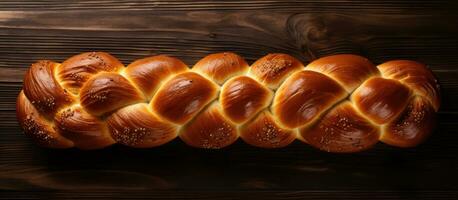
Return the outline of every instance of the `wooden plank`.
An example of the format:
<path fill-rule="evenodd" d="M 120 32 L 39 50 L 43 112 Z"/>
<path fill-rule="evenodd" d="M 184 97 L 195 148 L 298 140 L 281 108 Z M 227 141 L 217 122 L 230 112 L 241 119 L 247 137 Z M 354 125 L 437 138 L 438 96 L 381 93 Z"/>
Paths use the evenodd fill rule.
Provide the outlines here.
<path fill-rule="evenodd" d="M 269 52 L 284 52 L 294 55 L 306 63 L 314 58 L 337 53 L 356 53 L 367 57 L 377 64 L 391 59 L 411 59 L 426 63 L 433 71 L 441 77 L 440 81 L 445 94 L 451 94 L 444 101 L 447 112 L 455 112 L 458 108 L 456 93 L 456 73 L 458 62 L 456 55 L 458 48 L 458 27 L 449 21 L 440 20 L 442 16 L 408 15 L 384 15 L 314 14 L 299 14 L 251 12 L 223 13 L 219 12 L 165 13 L 149 14 L 141 10 L 133 14 L 121 11 L 104 11 L 103 15 L 111 16 L 108 21 L 104 18 L 97 18 L 98 13 L 79 11 L 57 12 L 53 11 L 23 13 L 17 12 L 0 12 L 0 19 L 4 22 L 0 27 L 4 27 L 0 32 L 0 81 L 9 82 L 9 81 L 20 82 L 25 69 L 32 63 L 39 59 L 47 59 L 62 61 L 77 52 L 100 50 L 111 52 L 126 64 L 138 58 L 153 54 L 169 54 L 182 59 L 190 65 L 209 53 L 221 51 L 235 51 L 251 62 Z M 81 20 L 71 20 L 77 15 Z M 211 17 L 214 20 L 203 20 Z M 394 35 L 392 30 L 398 30 Z M 451 14 L 450 18 L 457 17 Z"/>
<path fill-rule="evenodd" d="M 458 78 L 458 37 L 456 3 L 445 1 L 346 1 L 195 1 L 191 4 L 185 1 L 151 1 L 143 2 L 131 0 L 119 2 L 110 0 L 86 1 L 61 1 L 55 0 L 33 1 L 0 1 L 0 190 L 9 192 L 0 195 L 0 199 L 26 199 L 125 198 L 129 199 L 152 198 L 160 199 L 171 198 L 231 199 L 243 196 L 255 199 L 378 199 L 456 199 L 458 188 L 456 181 L 458 177 Z M 28 138 L 22 134 L 15 119 L 15 98 L 21 87 L 23 74 L 30 64 L 39 59 L 61 61 L 76 53 L 96 50 L 111 52 L 125 64 L 139 58 L 156 54 L 168 54 L 178 57 L 190 65 L 209 53 L 224 51 L 235 51 L 251 62 L 270 52 L 282 52 L 291 54 L 306 63 L 318 57 L 340 53 L 356 53 L 367 57 L 377 64 L 392 59 L 414 59 L 427 64 L 439 79 L 443 98 L 436 131 L 426 143 L 411 149 L 399 149 L 380 144 L 366 152 L 349 155 L 337 155 L 320 152 L 298 141 L 284 149 L 266 150 L 249 146 L 240 141 L 226 149 L 218 151 L 208 151 L 190 148 L 178 139 L 156 149 L 133 149 L 118 145 L 98 151 L 54 150 L 39 148 Z M 65 189 L 66 192 L 45 192 Z"/>
<path fill-rule="evenodd" d="M 228 199 L 228 200 L 245 198 L 250 199 L 261 199 L 265 200 L 280 199 L 325 199 L 360 200 L 372 199 L 377 200 L 382 199 L 386 200 L 393 199 L 420 199 L 443 200 L 456 199 L 457 195 L 452 191 L 405 191 L 401 192 L 385 191 L 363 191 L 359 190 L 351 191 L 327 191 L 303 190 L 295 192 L 275 191 L 234 191 L 236 192 L 222 190 L 220 191 L 184 191 L 176 192 L 164 190 L 156 191 L 103 191 L 93 192 L 88 191 L 82 192 L 77 191 L 57 192 L 43 192 L 35 191 L 27 193 L 15 192 L 11 192 L 5 193 L 4 198 L 9 200 L 18 199 L 66 199 L 70 200 L 77 199 L 127 199 L 131 200 L 136 199 L 187 199 Z"/>
<path fill-rule="evenodd" d="M 113 53 L 126 63 L 136 58 L 152 54 L 165 53 L 180 57 L 191 65 L 198 59 L 211 52 L 228 50 L 238 52 L 251 61 L 258 58 L 268 52 L 284 52 L 292 54 L 305 62 L 321 56 L 339 53 L 356 53 L 364 55 L 378 63 L 391 59 L 403 58 L 419 60 L 438 70 L 450 69 L 457 64 L 454 53 L 457 49 L 458 40 L 454 36 L 458 33 L 458 29 L 452 21 L 442 20 L 442 17 L 458 20 L 458 15 L 441 16 L 407 15 L 305 14 L 272 13 L 258 12 L 238 12 L 232 13 L 204 11 L 200 12 L 182 12 L 178 14 L 139 12 L 105 11 L 99 13 L 80 11 L 58 12 L 53 10 L 44 12 L 0 12 L 0 27 L 4 28 L 0 32 L 0 67 L 26 67 L 33 61 L 44 58 L 62 60 L 76 52 L 95 50 L 105 50 Z M 80 20 L 71 20 L 77 16 Z M 96 17 L 100 14 L 107 17 Z"/>
<path fill-rule="evenodd" d="M 356 0 L 349 1 L 341 0 L 326 0 L 322 1 L 314 0 L 303 1 L 297 0 L 293 1 L 271 0 L 266 1 L 246 0 L 213 1 L 205 0 L 198 0 L 194 1 L 184 0 L 154 1 L 150 0 L 148 1 L 130 0 L 126 1 L 112 0 L 101 0 L 93 1 L 89 0 L 77 1 L 63 1 L 55 0 L 35 1 L 31 0 L 15 1 L 7 1 L 0 2 L 0 10 L 30 10 L 34 11 L 38 9 L 43 10 L 94 10 L 98 11 L 103 10 L 128 10 L 132 11 L 143 10 L 166 11 L 188 11 L 211 10 L 237 11 L 246 10 L 277 10 L 291 12 L 302 11 L 313 12 L 318 10 L 327 12 L 342 11 L 344 10 L 352 12 L 357 11 L 395 13 L 401 12 L 440 11 L 453 11 L 453 2 L 444 0 L 432 1 L 418 0 L 414 2 L 406 0 L 394 1 L 386 1 L 376 0 L 372 1 Z"/>
<path fill-rule="evenodd" d="M 271 150 L 261 149 L 249 146 L 240 141 L 226 149 L 218 151 L 213 150 L 209 151 L 190 148 L 178 139 L 159 148 L 145 149 L 134 149 L 118 145 L 98 151 L 80 151 L 75 149 L 63 150 L 51 150 L 38 147 L 24 135 L 20 131 L 18 127 L 4 128 L 0 142 L 0 150 L 3 154 L 0 158 L 2 165 L 0 189 L 27 190 L 46 189 L 74 189 L 87 190 L 91 189 L 130 190 L 142 189 L 215 190 L 255 190 L 259 189 L 286 190 L 454 190 L 458 189 L 454 182 L 458 176 L 456 172 L 458 168 L 457 155 L 458 146 L 454 143 L 458 138 L 458 133 L 455 127 L 457 115 L 442 115 L 436 133 L 424 144 L 412 149 L 399 149 L 380 144 L 368 151 L 356 154 L 343 155 L 320 152 L 298 141 L 283 149 Z M 10 112 L 9 116 L 15 115 Z"/>

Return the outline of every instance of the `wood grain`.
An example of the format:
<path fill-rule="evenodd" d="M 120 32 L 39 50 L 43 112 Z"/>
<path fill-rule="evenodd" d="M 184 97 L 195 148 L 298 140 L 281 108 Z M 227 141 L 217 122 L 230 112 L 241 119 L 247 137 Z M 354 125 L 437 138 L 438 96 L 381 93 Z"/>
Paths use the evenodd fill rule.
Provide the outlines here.
<path fill-rule="evenodd" d="M 386 12 L 405 12 L 423 10 L 434 10 L 445 11 L 443 10 L 453 11 L 453 8 L 449 6 L 454 4 L 444 0 L 432 1 L 418 1 L 414 2 L 406 0 L 392 1 L 386 1 L 376 0 L 372 1 L 358 0 L 347 1 L 343 0 L 328 0 L 324 1 L 314 0 L 303 1 L 297 0 L 293 1 L 271 0 L 264 1 L 254 0 L 234 0 L 222 1 L 200 0 L 192 1 L 192 5 L 188 0 L 176 0 L 158 1 L 150 0 L 146 1 L 136 0 L 126 0 L 122 1 L 116 0 L 96 0 L 98 1 L 85 0 L 75 1 L 43 0 L 39 1 L 29 0 L 21 1 L 3 1 L 0 3 L 2 10 L 34 10 L 38 9 L 47 10 L 74 10 L 78 9 L 91 10 L 128 10 L 132 11 L 141 10 L 191 11 L 196 10 L 228 10 L 232 11 L 249 10 L 270 10 L 291 12 L 296 11 L 302 12 L 307 11 L 356 11 L 361 10 L 365 11 Z"/>
<path fill-rule="evenodd" d="M 383 191 L 374 191 L 370 192 L 360 191 L 337 191 L 333 190 L 323 191 L 297 191 L 293 192 L 283 191 L 240 191 L 231 192 L 227 191 L 181 191 L 177 192 L 169 191 L 151 191 L 147 192 L 129 191 L 101 191 L 96 193 L 91 191 L 73 192 L 43 192 L 35 191 L 26 193 L 14 192 L 7 192 L 4 197 L 19 199 L 66 199 L 70 200 L 83 198 L 88 199 L 101 199 L 105 198 L 110 199 L 164 199 L 165 196 L 169 199 L 225 199 L 229 200 L 236 199 L 243 197 L 247 199 L 261 199 L 265 200 L 284 199 L 339 199 L 343 200 L 372 199 L 376 200 L 383 199 L 422 199 L 441 200 L 456 199 L 455 193 L 450 191 L 407 191 L 403 192 Z"/>
<path fill-rule="evenodd" d="M 231 199 L 243 197 L 254 199 L 417 199 L 456 199 L 458 187 L 458 127 L 458 35 L 456 3 L 444 1 L 247 1 L 130 1 L 117 2 L 110 0 L 88 1 L 67 1 L 46 0 L 42 1 L 0 1 L 0 160 L 0 199 L 107 199 L 139 199 L 144 198 L 161 199 L 168 198 Z M 42 58 L 60 61 L 80 51 L 108 51 L 127 64 L 138 58 L 158 54 L 167 54 L 178 57 L 190 65 L 209 53 L 224 51 L 235 51 L 251 62 L 270 52 L 281 52 L 293 55 L 305 63 L 322 56 L 343 53 L 356 53 L 367 57 L 377 64 L 392 59 L 413 59 L 427 64 L 439 79 L 443 98 L 436 130 L 426 143 L 411 149 L 399 149 L 380 144 L 366 152 L 348 155 L 337 155 L 320 152 L 298 141 L 284 149 L 266 150 L 249 146 L 240 141 L 226 149 L 215 151 L 194 149 L 177 140 L 158 148 L 148 149 L 133 149 L 117 145 L 103 150 L 91 151 L 42 149 L 36 146 L 22 133 L 15 119 L 15 99 L 21 88 L 23 75 L 31 63 Z"/>

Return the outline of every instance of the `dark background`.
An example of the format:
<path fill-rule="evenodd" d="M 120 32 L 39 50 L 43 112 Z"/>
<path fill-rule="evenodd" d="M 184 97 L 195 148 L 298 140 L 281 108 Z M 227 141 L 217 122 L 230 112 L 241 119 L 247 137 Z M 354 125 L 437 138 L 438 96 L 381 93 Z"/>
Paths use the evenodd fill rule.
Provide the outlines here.
<path fill-rule="evenodd" d="M 0 190 L 0 198 L 9 199 L 47 198 L 66 199 L 95 198 L 172 198 L 205 199 L 246 197 L 250 199 L 326 199 L 330 198 L 351 199 L 456 199 L 458 186 L 458 125 L 458 7 L 456 3 L 437 1 L 289 1 L 168 1 L 140 3 L 136 1 L 113 2 L 108 0 L 75 2 L 58 0 L 30 1 L 0 1 Z M 178 57 L 190 65 L 209 53 L 224 51 L 233 51 L 245 57 L 250 63 L 270 52 L 281 52 L 291 54 L 306 63 L 318 57 L 341 53 L 356 53 L 367 57 L 377 64 L 392 59 L 412 59 L 428 64 L 440 81 L 443 98 L 437 129 L 426 143 L 411 149 L 399 149 L 380 144 L 366 152 L 348 155 L 337 155 L 320 152 L 298 141 L 285 148 L 273 150 L 261 149 L 249 146 L 240 141 L 226 149 L 209 151 L 190 148 L 178 140 L 158 148 L 148 149 L 135 149 L 119 146 L 97 151 L 53 150 L 39 148 L 23 135 L 15 119 L 15 98 L 21 88 L 23 74 L 30 64 L 39 59 L 50 59 L 60 62 L 72 55 L 87 51 L 108 51 L 127 64 L 135 59 L 157 54 L 167 54 Z"/>

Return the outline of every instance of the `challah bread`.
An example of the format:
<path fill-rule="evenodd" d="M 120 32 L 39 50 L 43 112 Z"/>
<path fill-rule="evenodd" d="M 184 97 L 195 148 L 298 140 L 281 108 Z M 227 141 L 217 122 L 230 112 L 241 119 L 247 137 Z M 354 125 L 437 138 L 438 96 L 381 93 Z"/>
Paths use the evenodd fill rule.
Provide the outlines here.
<path fill-rule="evenodd" d="M 432 131 L 440 102 L 439 87 L 432 73 L 423 64 L 406 60 L 389 61 L 376 67 L 368 60 L 360 56 L 346 54 L 329 56 L 318 59 L 305 66 L 297 59 L 289 55 L 277 53 L 268 55 L 254 62 L 250 67 L 240 55 L 228 52 L 212 54 L 200 60 L 191 69 L 178 59 L 163 55 L 148 57 L 135 61 L 126 67 L 116 58 L 105 52 L 90 52 L 73 56 L 61 64 L 50 61 L 39 61 L 33 64 L 25 75 L 23 88 L 17 99 L 17 118 L 25 133 L 42 146 L 54 148 L 100 149 L 116 143 L 138 148 L 145 148 L 159 146 L 179 137 L 190 146 L 202 148 L 223 148 L 235 142 L 239 137 L 248 144 L 265 148 L 282 148 L 297 139 L 324 151 L 343 153 L 363 151 L 371 147 L 379 141 L 398 147 L 413 147 L 424 141 Z"/>

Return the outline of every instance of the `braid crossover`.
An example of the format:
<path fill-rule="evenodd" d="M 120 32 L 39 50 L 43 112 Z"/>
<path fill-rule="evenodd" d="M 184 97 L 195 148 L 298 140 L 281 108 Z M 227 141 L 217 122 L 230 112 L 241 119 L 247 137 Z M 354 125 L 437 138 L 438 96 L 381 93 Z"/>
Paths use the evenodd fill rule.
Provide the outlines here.
<path fill-rule="evenodd" d="M 16 103 L 17 118 L 25 133 L 42 146 L 52 148 L 100 149 L 117 143 L 137 148 L 147 148 L 162 145 L 178 137 L 190 146 L 202 148 L 223 148 L 235 142 L 239 137 L 248 144 L 264 148 L 277 148 L 284 147 L 298 139 L 320 150 L 339 153 L 359 152 L 370 148 L 379 141 L 396 147 L 412 147 L 421 143 L 430 135 L 435 124 L 435 117 L 440 105 L 439 87 L 431 71 L 423 64 L 407 60 L 390 61 L 377 66 L 361 56 L 346 54 L 329 56 L 318 59 L 305 66 L 297 59 L 287 54 L 269 54 L 249 66 L 243 58 L 236 54 L 228 52 L 208 55 L 199 61 L 191 68 L 178 59 L 164 55 L 153 56 L 137 60 L 125 67 L 118 59 L 105 52 L 89 52 L 74 56 L 61 63 L 44 60 L 32 64 L 25 75 L 23 86 Z"/>

